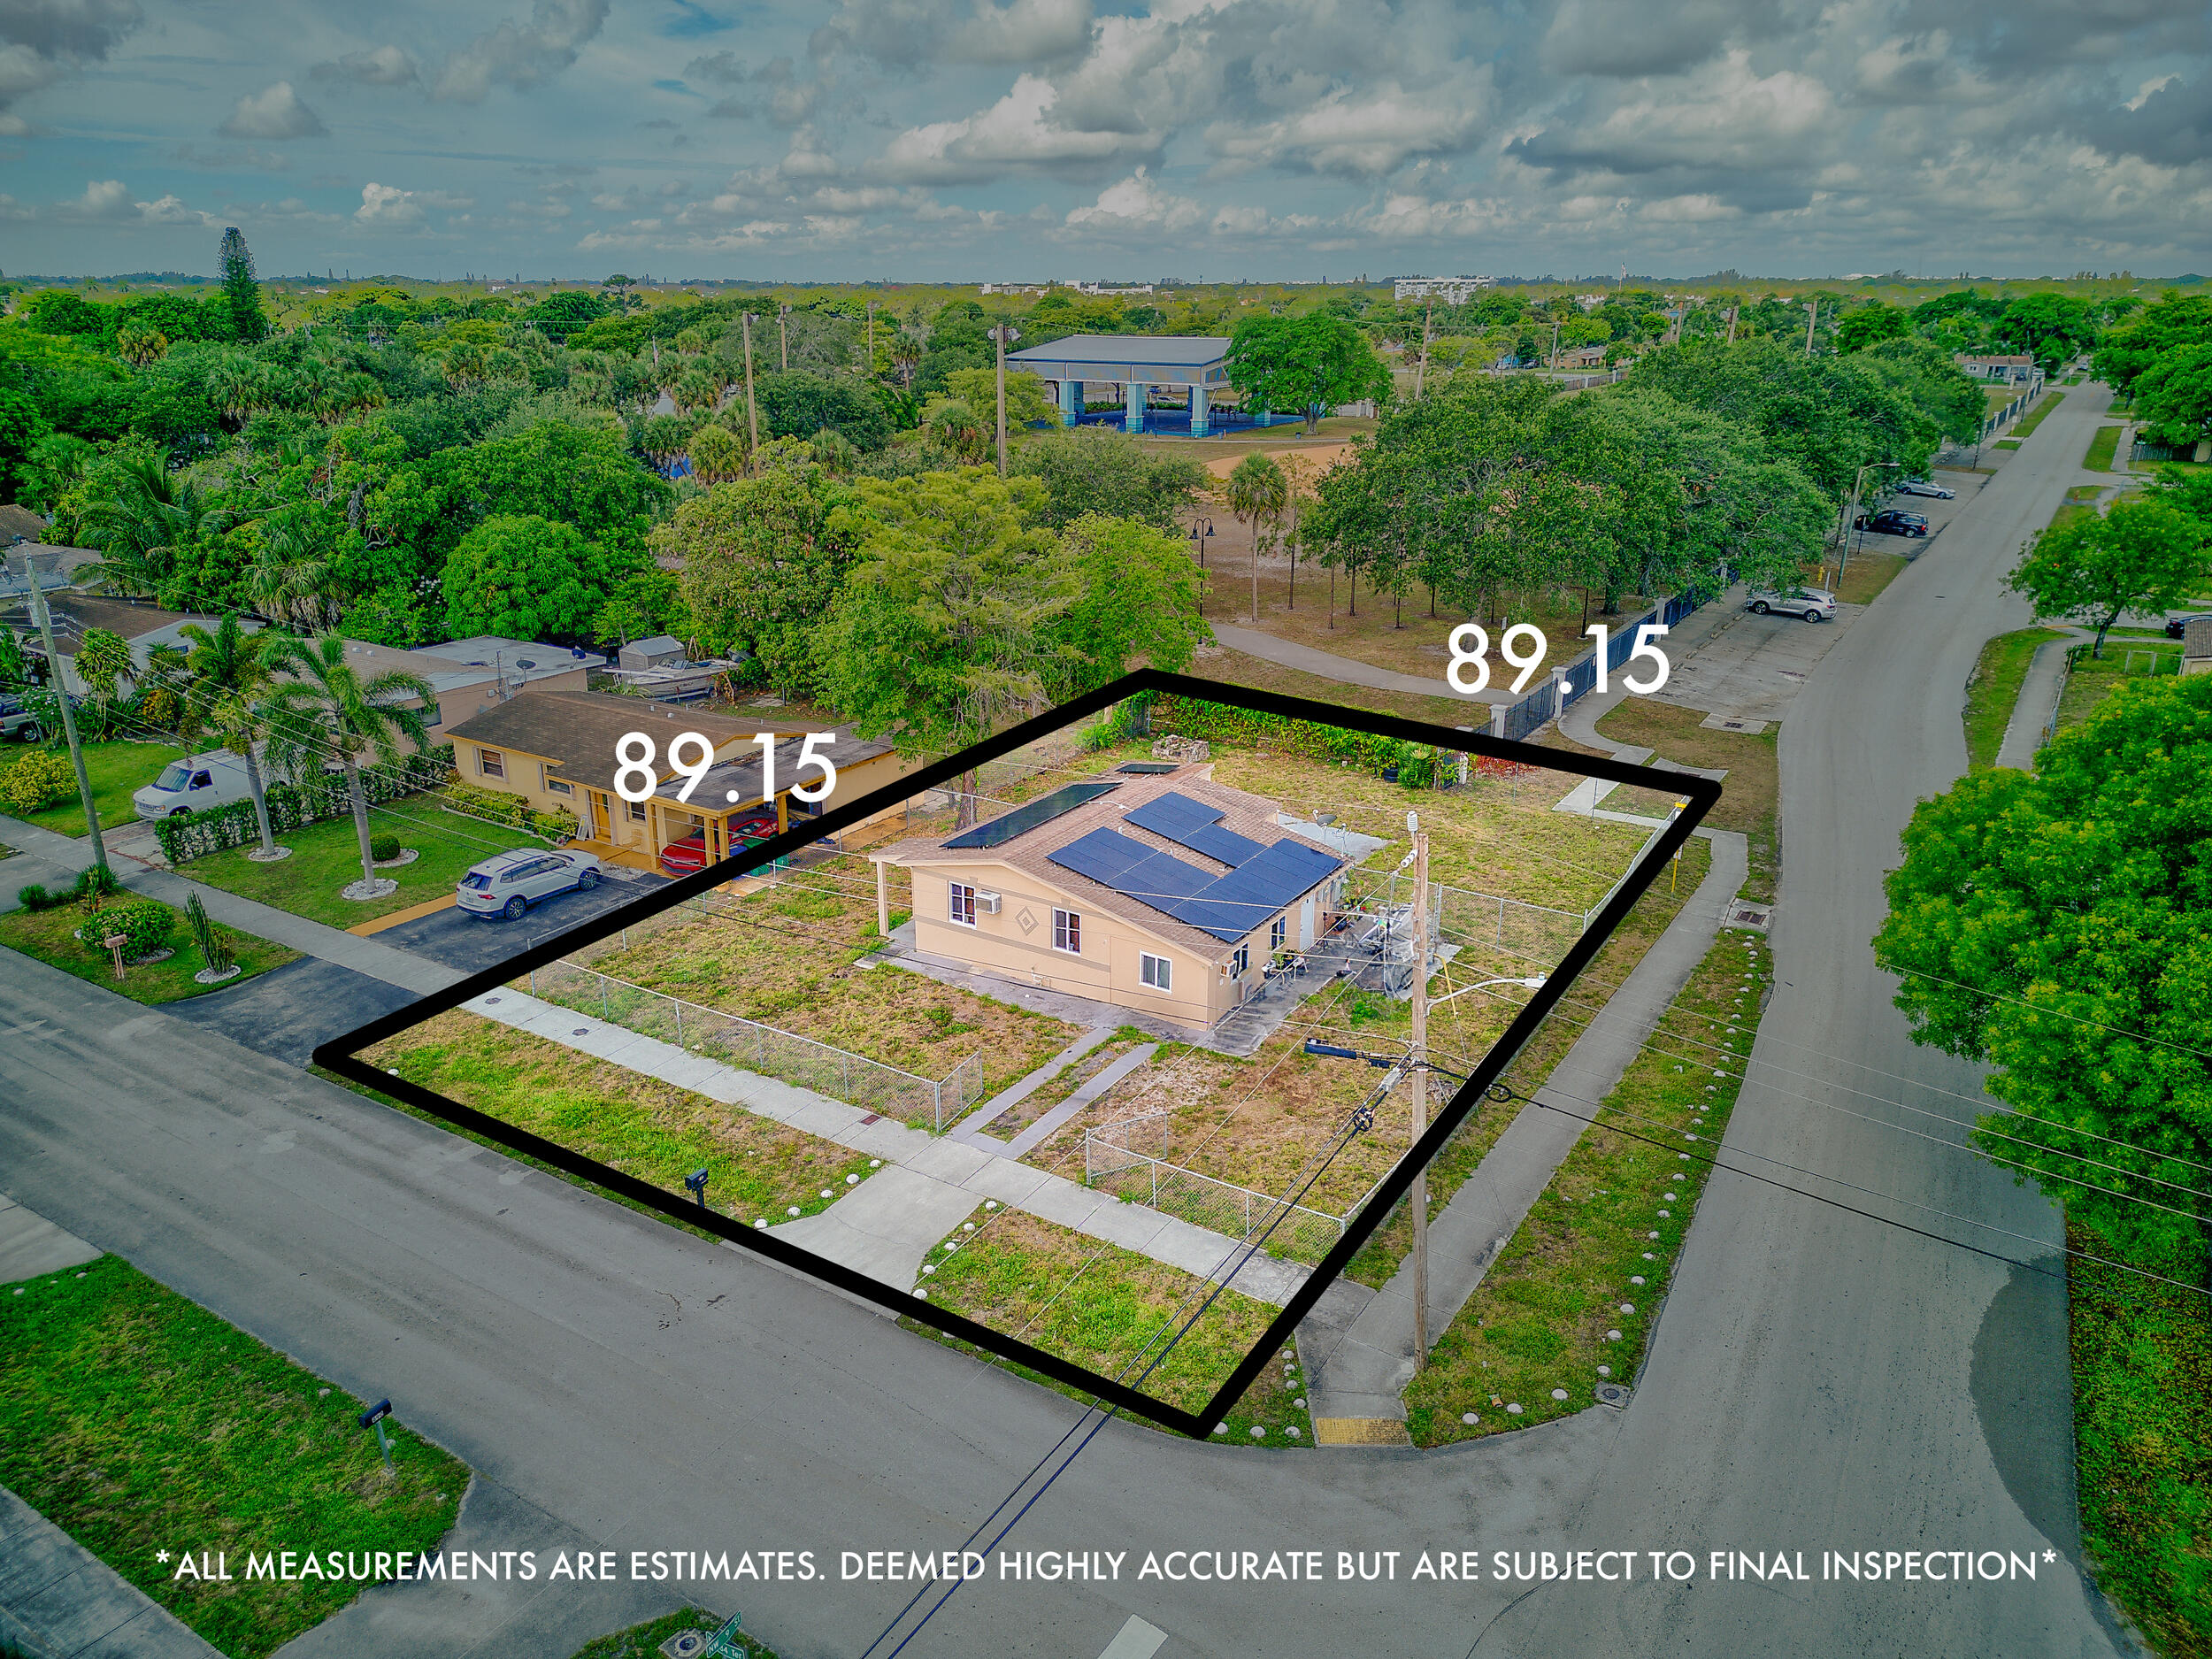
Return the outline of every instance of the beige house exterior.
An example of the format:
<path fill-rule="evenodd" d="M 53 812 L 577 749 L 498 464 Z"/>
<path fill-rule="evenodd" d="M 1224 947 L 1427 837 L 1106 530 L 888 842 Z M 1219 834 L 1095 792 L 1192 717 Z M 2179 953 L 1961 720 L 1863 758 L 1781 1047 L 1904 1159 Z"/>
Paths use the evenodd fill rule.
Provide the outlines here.
<path fill-rule="evenodd" d="M 455 743 L 455 765 L 464 783 L 523 795 L 538 810 L 568 810 L 579 818 L 578 843 L 615 864 L 657 871 L 664 848 L 696 835 L 710 864 L 741 844 L 733 826 L 772 809 L 780 831 L 797 818 L 824 812 L 893 782 L 909 768 L 888 743 L 861 739 L 849 726 L 833 727 L 831 742 L 813 748 L 837 767 L 836 788 L 825 801 L 809 804 L 792 796 L 794 787 L 818 787 L 820 772 L 799 765 L 810 725 L 794 722 L 780 710 L 738 713 L 596 692 L 532 687 L 456 724 L 445 734 Z M 648 800 L 625 801 L 616 788 L 617 749 L 626 733 L 642 732 L 653 739 L 655 792 Z M 676 798 L 689 780 L 670 763 L 672 741 L 686 732 L 697 732 L 712 747 L 713 764 L 686 802 Z M 759 733 L 775 735 L 774 799 L 763 794 Z M 695 751 L 687 744 L 683 758 L 695 765 Z"/>
<path fill-rule="evenodd" d="M 979 973 L 1148 1013 L 1186 1027 L 1210 1028 L 1257 993 L 1271 962 L 1311 947 L 1336 924 L 1345 863 L 1333 850 L 1285 829 L 1277 803 L 1211 781 L 1211 765 L 1197 764 L 1156 773 L 1108 773 L 1096 780 L 1110 791 L 1052 811 L 1058 791 L 1016 810 L 1042 814 L 1042 819 L 992 846 L 952 845 L 975 833 L 902 840 L 869 853 L 878 870 L 879 926 L 888 934 L 888 871 L 896 866 L 911 874 L 917 955 Z M 1218 880 L 1252 862 L 1232 863 L 1236 838 L 1256 844 L 1300 873 L 1252 890 L 1252 902 L 1209 907 L 1213 932 L 1107 880 L 1094 879 L 1054 859 L 1056 853 L 1077 859 L 1099 831 L 1175 861 L 1189 872 L 1185 888 Z M 1172 795 L 1228 834 L 1222 856 L 1130 821 L 1129 815 Z"/>

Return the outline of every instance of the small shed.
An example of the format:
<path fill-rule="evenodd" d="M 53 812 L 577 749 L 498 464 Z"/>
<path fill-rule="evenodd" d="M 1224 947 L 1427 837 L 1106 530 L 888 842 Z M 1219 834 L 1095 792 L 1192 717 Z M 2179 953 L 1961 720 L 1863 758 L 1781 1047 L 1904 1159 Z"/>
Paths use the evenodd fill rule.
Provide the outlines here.
<path fill-rule="evenodd" d="M 2182 660 L 2179 672 L 2184 675 L 2212 672 L 2212 616 L 2199 616 L 2191 618 L 2184 627 Z"/>
<path fill-rule="evenodd" d="M 621 647 L 618 655 L 618 665 L 624 670 L 637 671 L 657 667 L 687 660 L 686 649 L 682 643 L 671 635 L 664 634 L 633 641 Z"/>

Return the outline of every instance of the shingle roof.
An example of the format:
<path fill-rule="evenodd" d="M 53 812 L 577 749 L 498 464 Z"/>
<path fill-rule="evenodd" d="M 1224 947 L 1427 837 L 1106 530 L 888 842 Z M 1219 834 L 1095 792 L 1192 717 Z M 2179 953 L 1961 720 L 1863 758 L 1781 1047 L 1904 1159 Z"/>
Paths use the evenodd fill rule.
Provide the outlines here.
<path fill-rule="evenodd" d="M 1126 814 L 1163 795 L 1175 792 L 1220 810 L 1222 827 L 1264 845 L 1284 840 L 1322 854 L 1337 868 L 1343 862 L 1333 849 L 1280 826 L 1276 802 L 1211 781 L 1203 764 L 1152 775 L 1108 774 L 1121 784 L 1114 792 L 1086 803 L 994 849 L 947 848 L 948 835 L 908 838 L 869 851 L 870 859 L 909 867 L 1002 863 L 1087 908 L 1109 914 L 1209 960 L 1227 956 L 1231 947 L 1212 934 L 1174 918 L 1137 898 L 1053 864 L 1049 856 L 1098 829 L 1109 829 L 1186 864 L 1209 879 L 1226 872 L 1232 866 L 1126 820 Z"/>
<path fill-rule="evenodd" d="M 449 728 L 446 735 L 454 741 L 531 756 L 549 762 L 558 776 L 594 787 L 612 788 L 618 744 L 624 733 L 642 730 L 656 740 L 656 770 L 666 772 L 668 744 L 680 733 L 696 730 L 718 746 L 762 729 L 758 720 L 743 720 L 694 707 L 679 709 L 644 699 L 589 691 L 549 690 L 533 687 Z"/>

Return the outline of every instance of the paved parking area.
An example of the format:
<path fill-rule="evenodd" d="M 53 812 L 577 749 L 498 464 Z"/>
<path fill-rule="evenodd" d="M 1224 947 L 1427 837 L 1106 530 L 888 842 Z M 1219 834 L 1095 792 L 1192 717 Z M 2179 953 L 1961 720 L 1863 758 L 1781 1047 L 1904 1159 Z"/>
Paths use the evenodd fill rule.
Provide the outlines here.
<path fill-rule="evenodd" d="M 210 1030 L 286 1064 L 304 1068 L 317 1046 L 417 1000 L 416 992 L 359 973 L 336 964 L 308 956 L 230 988 L 162 1005 L 162 1011 L 173 1018 Z"/>
<path fill-rule="evenodd" d="M 1757 616 L 1740 608 L 1734 617 L 1714 633 L 1694 656 L 1675 664 L 1665 687 L 1653 695 L 1654 700 L 1746 722 L 1779 720 L 1816 663 L 1868 608 L 1861 604 L 1839 604 L 1833 623 L 1806 623 L 1801 618 L 1778 614 Z"/>
<path fill-rule="evenodd" d="M 382 931 L 375 936 L 380 942 L 410 951 L 467 973 L 495 967 L 534 942 L 580 926 L 641 898 L 667 884 L 664 878 L 645 872 L 625 872 L 630 879 L 609 879 L 591 892 L 572 891 L 539 902 L 517 922 L 483 920 L 453 907 Z"/>

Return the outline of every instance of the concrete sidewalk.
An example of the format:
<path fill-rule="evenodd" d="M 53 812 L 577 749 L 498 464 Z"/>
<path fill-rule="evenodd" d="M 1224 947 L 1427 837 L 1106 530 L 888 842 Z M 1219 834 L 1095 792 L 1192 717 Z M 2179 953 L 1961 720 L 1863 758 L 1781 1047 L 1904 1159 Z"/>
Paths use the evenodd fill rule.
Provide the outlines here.
<path fill-rule="evenodd" d="M 0 1194 L 0 1285 L 13 1285 L 39 1276 L 73 1268 L 97 1258 L 104 1252 L 25 1207 L 6 1194 Z"/>
<path fill-rule="evenodd" d="M 1994 763 L 1996 766 L 2032 771 L 2047 725 L 2053 719 L 2063 687 L 2066 654 L 2075 646 L 2093 636 L 2085 631 L 2070 631 L 2068 637 L 2046 641 L 2033 652 Z"/>
<path fill-rule="evenodd" d="M 1748 867 L 1746 838 L 1733 832 L 1700 832 L 1710 835 L 1712 859 L 1704 880 L 1616 992 L 1594 1015 L 1570 1004 L 1567 1014 L 1587 1021 L 1582 1034 L 1450 1202 L 1430 1220 L 1428 1338 L 1433 1348 L 1581 1135 L 1594 1110 L 1613 1089 L 1708 950 Z M 1314 1417 L 1350 1425 L 1404 1419 L 1402 1392 L 1412 1378 L 1414 1349 L 1411 1271 L 1409 1263 L 1344 1325 L 1317 1316 L 1302 1323 L 1298 1343 L 1311 1381 Z"/>
<path fill-rule="evenodd" d="M 180 908 L 196 893 L 210 917 L 227 926 L 424 995 L 465 979 L 465 974 L 410 952 L 115 856 L 111 847 L 111 865 L 120 881 L 134 891 Z M 10 859 L 0 873 L 6 880 L 10 908 L 15 889 L 35 880 L 49 886 L 70 880 L 92 860 L 88 843 L 0 814 L 0 839 L 42 867 L 15 876 L 18 861 Z"/>
<path fill-rule="evenodd" d="M 42 1659 L 223 1659 L 213 1647 L 6 1488 L 0 1486 L 0 1640 Z"/>
<path fill-rule="evenodd" d="M 1228 1283 L 1242 1294 L 1280 1307 L 1310 1274 L 1305 1267 L 1257 1253 L 1246 1259 L 1240 1240 L 1025 1164 L 982 1147 L 931 1134 L 806 1088 L 767 1078 L 504 987 L 462 1003 L 463 1010 L 791 1126 L 903 1169 L 880 1194 L 869 1194 L 886 1170 L 818 1216 L 780 1225 L 808 1247 L 903 1292 L 915 1286 L 908 1252 L 918 1240 L 925 1252 L 980 1202 L 1019 1210 L 1210 1280 L 1241 1261 Z M 828 1220 L 864 1195 L 849 1222 Z"/>

